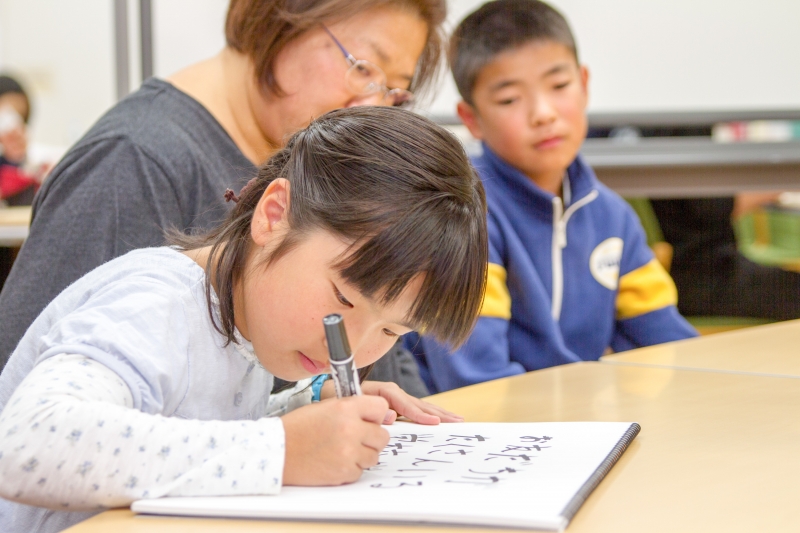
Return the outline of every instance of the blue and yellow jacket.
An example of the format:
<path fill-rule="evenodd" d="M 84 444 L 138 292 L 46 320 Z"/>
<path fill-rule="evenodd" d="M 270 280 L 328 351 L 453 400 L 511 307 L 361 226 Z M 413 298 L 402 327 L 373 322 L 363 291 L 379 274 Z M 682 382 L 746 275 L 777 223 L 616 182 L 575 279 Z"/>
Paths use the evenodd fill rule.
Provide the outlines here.
<path fill-rule="evenodd" d="M 652 254 L 637 216 L 623 199 L 599 182 L 580 156 L 567 169 L 561 198 L 544 191 L 519 171 L 505 162 L 484 145 L 484 154 L 473 161 L 485 185 L 488 207 L 489 253 L 488 283 L 481 315 L 469 340 L 455 353 L 427 337 L 407 336 L 406 342 L 417 358 L 422 376 L 432 393 L 552 366 L 585 360 L 597 360 L 608 347 L 618 351 L 696 336 L 696 332 L 676 310 L 677 294 L 673 281 Z"/>

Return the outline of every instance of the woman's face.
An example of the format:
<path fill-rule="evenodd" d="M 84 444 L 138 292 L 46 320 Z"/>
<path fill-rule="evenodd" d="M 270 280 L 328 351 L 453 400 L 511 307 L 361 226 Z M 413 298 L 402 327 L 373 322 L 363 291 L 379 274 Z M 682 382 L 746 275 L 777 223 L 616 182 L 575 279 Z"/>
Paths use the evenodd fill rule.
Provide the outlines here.
<path fill-rule="evenodd" d="M 353 94 L 346 86 L 345 74 L 349 67 L 342 52 L 328 33 L 320 26 L 308 31 L 287 45 L 277 56 L 274 69 L 275 78 L 284 95 L 277 96 L 262 88 L 260 84 L 254 82 L 249 91 L 250 105 L 266 138 L 280 144 L 289 135 L 306 126 L 315 118 L 335 109 L 359 105 L 380 105 L 382 94 L 365 96 Z M 369 61 L 382 69 L 386 76 L 388 88 L 409 88 L 419 58 L 425 46 L 428 32 L 427 24 L 415 13 L 395 7 L 382 7 L 369 10 L 343 21 L 329 24 L 328 29 L 355 59 Z"/>

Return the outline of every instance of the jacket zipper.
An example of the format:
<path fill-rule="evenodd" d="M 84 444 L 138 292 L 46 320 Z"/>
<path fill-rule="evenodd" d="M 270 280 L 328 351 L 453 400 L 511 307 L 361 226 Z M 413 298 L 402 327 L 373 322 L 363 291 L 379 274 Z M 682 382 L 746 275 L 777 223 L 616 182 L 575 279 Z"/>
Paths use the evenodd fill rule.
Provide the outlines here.
<path fill-rule="evenodd" d="M 558 195 L 552 199 L 553 211 L 552 262 L 552 286 L 551 315 L 554 320 L 559 321 L 563 300 L 563 274 L 562 251 L 567 245 L 567 224 L 571 216 L 580 208 L 595 200 L 599 194 L 597 190 L 592 190 L 591 192 L 570 206 L 564 212 L 562 200 Z"/>

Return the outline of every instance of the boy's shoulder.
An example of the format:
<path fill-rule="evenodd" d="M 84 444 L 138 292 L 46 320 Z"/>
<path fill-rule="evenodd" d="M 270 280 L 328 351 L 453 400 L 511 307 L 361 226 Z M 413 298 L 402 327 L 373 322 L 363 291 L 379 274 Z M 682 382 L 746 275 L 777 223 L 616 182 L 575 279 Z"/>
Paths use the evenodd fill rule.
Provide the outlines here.
<path fill-rule="evenodd" d="M 598 192 L 598 203 L 596 207 L 602 207 L 613 213 L 618 217 L 635 220 L 637 215 L 631 206 L 622 196 L 600 181 L 595 176 L 595 188 Z"/>
<path fill-rule="evenodd" d="M 503 255 L 512 247 L 524 255 L 530 255 L 535 250 L 551 247 L 550 240 L 556 230 L 554 201 L 556 197 L 538 188 L 521 173 L 492 155 L 475 158 L 474 162 L 485 187 L 488 207 L 489 237 L 493 248 Z M 560 205 L 562 225 L 568 233 L 570 248 L 573 252 L 580 250 L 589 253 L 605 242 L 624 243 L 624 256 L 637 258 L 634 263 L 641 262 L 646 254 L 641 247 L 647 243 L 639 218 L 631 206 L 620 195 L 598 180 L 591 168 L 579 154 L 568 169 L 570 196 L 566 206 Z"/>
<path fill-rule="evenodd" d="M 486 150 L 479 155 L 473 157 L 471 161 L 483 183 L 488 203 L 500 206 L 515 204 L 522 210 L 527 212 L 544 211 L 552 223 L 552 196 L 536 186 L 521 172 L 492 152 Z M 601 182 L 586 161 L 579 153 L 564 173 L 568 178 L 573 203 L 592 193 L 596 197 L 586 206 L 593 212 L 602 212 L 613 220 L 636 220 L 636 215 L 628 203 L 617 193 Z"/>

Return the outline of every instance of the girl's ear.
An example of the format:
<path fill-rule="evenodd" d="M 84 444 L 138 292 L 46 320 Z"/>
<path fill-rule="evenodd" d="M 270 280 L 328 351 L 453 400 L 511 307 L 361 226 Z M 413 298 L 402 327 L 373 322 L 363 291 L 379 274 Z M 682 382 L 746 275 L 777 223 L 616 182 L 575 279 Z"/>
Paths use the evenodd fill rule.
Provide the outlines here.
<path fill-rule="evenodd" d="M 277 178 L 269 184 L 255 208 L 251 222 L 251 236 L 257 246 L 264 246 L 274 238 L 276 233 L 284 233 L 288 228 L 288 221 L 290 194 L 290 182 L 284 178 Z"/>

